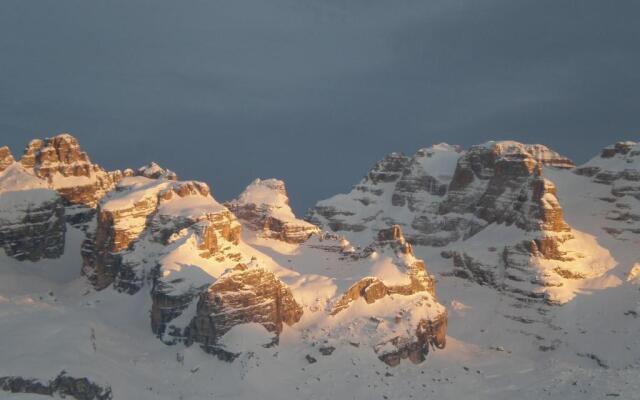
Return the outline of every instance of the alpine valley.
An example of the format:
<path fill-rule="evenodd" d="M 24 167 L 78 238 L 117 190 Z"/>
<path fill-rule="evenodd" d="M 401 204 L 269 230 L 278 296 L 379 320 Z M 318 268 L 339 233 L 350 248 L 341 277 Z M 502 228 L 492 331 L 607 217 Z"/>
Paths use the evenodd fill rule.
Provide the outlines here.
<path fill-rule="evenodd" d="M 581 166 L 547 147 L 509 141 L 489 142 L 467 148 L 445 144 L 419 149 L 412 157 L 393 152 L 377 163 L 351 191 L 320 201 L 302 218 L 293 214 L 284 182 L 276 179 L 254 179 L 236 199 L 220 202 L 206 183 L 184 179 L 154 163 L 135 169 L 108 171 L 93 163 L 71 134 L 30 141 L 21 156 L 0 146 L 0 398 L 13 399 L 318 399 L 640 399 L 640 158 L 640 144 L 631 141 L 612 144 Z"/>

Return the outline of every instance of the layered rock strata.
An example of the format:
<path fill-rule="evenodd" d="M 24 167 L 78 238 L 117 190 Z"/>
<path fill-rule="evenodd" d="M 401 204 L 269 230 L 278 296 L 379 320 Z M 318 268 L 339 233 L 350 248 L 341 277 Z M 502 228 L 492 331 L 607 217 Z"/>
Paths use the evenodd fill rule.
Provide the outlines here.
<path fill-rule="evenodd" d="M 398 308 L 393 323 L 399 327 L 391 328 L 382 325 L 387 322 L 374 315 L 368 317 L 377 324 L 373 347 L 381 360 L 391 366 L 397 366 L 402 359 L 408 359 L 415 364 L 425 360 L 430 348 L 443 348 L 446 344 L 447 312 L 436 300 L 434 278 L 427 273 L 424 262 L 414 257 L 412 247 L 405 239 L 399 226 L 396 226 L 380 231 L 376 242 L 364 249 L 359 257 L 374 260 L 374 266 L 371 272 L 372 276 L 365 276 L 350 287 L 334 305 L 331 314 L 336 315 L 347 311 L 361 299 L 367 304 L 386 300 L 390 306 L 395 303 Z M 393 333 L 389 335 L 386 329 L 391 329 Z M 400 330 L 405 334 L 397 335 Z"/>
<path fill-rule="evenodd" d="M 91 381 L 87 378 L 76 378 L 62 373 L 52 380 L 45 382 L 36 379 L 32 379 L 15 376 L 0 377 L 0 390 L 11 393 L 32 394 L 46 396 L 59 396 L 63 398 L 68 397 L 78 400 L 110 400 L 113 398 L 111 388 L 101 386 Z"/>
<path fill-rule="evenodd" d="M 595 183 L 609 187 L 607 195 L 600 197 L 608 211 L 606 217 L 609 223 L 604 228 L 607 233 L 614 237 L 625 241 L 630 240 L 640 233 L 640 173 L 640 144 L 630 141 L 616 143 L 603 149 L 600 154 L 575 170 L 576 174 L 588 177 Z"/>
<path fill-rule="evenodd" d="M 197 307 L 197 313 L 188 328 L 188 337 L 190 341 L 200 343 L 205 350 L 215 353 L 219 350 L 218 340 L 233 327 L 240 324 L 253 323 L 259 323 L 268 331 L 274 333 L 276 338 L 282 332 L 284 324 L 291 325 L 299 321 L 303 313 L 302 307 L 295 301 L 290 289 L 279 280 L 273 273 L 258 267 L 249 267 L 244 264 L 239 264 L 223 275 L 200 296 Z"/>
<path fill-rule="evenodd" d="M 65 208 L 62 200 L 54 191 L 47 189 L 33 189 L 15 192 L 0 192 L 0 246 L 8 256 L 21 260 L 37 261 L 41 259 L 52 258 L 58 258 L 64 253 L 66 228 L 65 221 Z"/>
<path fill-rule="evenodd" d="M 290 243 L 301 243 L 305 241 L 313 234 L 320 232 L 319 228 L 312 224 L 296 218 L 290 207 L 287 192 L 283 181 L 274 179 L 261 180 L 257 179 L 248 186 L 238 199 L 226 204 L 231 211 L 243 221 L 244 225 L 265 237 L 284 241 Z"/>
<path fill-rule="evenodd" d="M 102 197 L 109 191 L 113 189 L 116 182 L 121 177 L 121 173 L 117 171 L 111 173 L 92 163 L 87 154 L 81 149 L 77 139 L 68 134 L 62 134 L 52 138 L 32 140 L 27 146 L 20 162 L 25 169 L 32 171 L 34 175 L 46 181 L 52 189 L 56 190 L 64 200 L 67 207 L 67 218 L 73 223 L 87 222 L 93 215 L 95 208 Z"/>
<path fill-rule="evenodd" d="M 57 192 L 49 188 L 46 182 L 36 177 L 14 160 L 7 148 L 5 147 L 0 150 L 0 246 L 8 256 L 21 260 L 36 261 L 47 258 L 58 258 L 63 254 L 65 246 L 66 229 L 65 220 L 65 205 L 63 200 Z"/>
<path fill-rule="evenodd" d="M 175 242 L 174 236 L 182 233 L 193 236 L 199 257 L 204 258 L 212 258 L 220 255 L 225 243 L 238 243 L 240 235 L 240 227 L 232 213 L 218 203 L 210 196 L 209 189 L 206 184 L 191 181 L 183 182 L 169 181 L 161 179 L 153 180 L 141 177 L 124 178 L 114 192 L 105 198 L 98 207 L 97 224 L 95 232 L 90 235 L 83 245 L 84 269 L 97 289 L 101 289 L 113 283 L 116 288 L 130 292 L 135 292 L 141 287 L 144 274 L 135 271 L 144 264 L 147 251 L 162 253 L 170 244 Z M 140 248 L 135 247 L 140 240 Z M 155 245 L 156 249 L 149 249 Z"/>

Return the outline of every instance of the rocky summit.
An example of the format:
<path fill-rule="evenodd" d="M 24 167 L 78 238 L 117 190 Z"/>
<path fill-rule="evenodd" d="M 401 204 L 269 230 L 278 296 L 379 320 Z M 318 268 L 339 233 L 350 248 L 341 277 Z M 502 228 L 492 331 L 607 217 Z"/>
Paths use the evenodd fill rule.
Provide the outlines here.
<path fill-rule="evenodd" d="M 284 182 L 276 179 L 255 179 L 238 198 L 226 204 L 229 209 L 243 221 L 244 225 L 257 232 L 261 236 L 280 240 L 290 243 L 303 243 L 313 234 L 317 234 L 321 231 L 317 226 L 295 217 L 290 207 Z"/>
<path fill-rule="evenodd" d="M 412 157 L 392 152 L 374 165 L 350 192 L 319 201 L 302 219 L 293 213 L 284 181 L 276 179 L 255 179 L 234 199 L 217 200 L 214 189 L 204 182 L 188 180 L 153 162 L 136 168 L 108 171 L 93 162 L 73 135 L 63 134 L 29 142 L 20 158 L 7 147 L 0 147 L 0 353 L 0 393 L 85 399 L 319 398 L 399 398 L 514 398 L 513 382 L 530 382 L 517 395 L 527 399 L 561 395 L 565 398 L 633 398 L 638 391 L 638 291 L 640 259 L 634 245 L 640 243 L 640 147 L 635 141 L 612 144 L 582 166 L 543 145 L 496 140 L 467 148 L 443 143 L 420 149 Z M 530 383 L 533 375 L 536 382 L 552 382 L 539 387 Z"/>
<path fill-rule="evenodd" d="M 269 343 L 275 344 L 285 325 L 294 328 L 307 313 L 310 319 L 325 319 L 328 325 L 336 312 L 359 300 L 351 294 L 346 278 L 338 286 L 330 275 L 319 276 L 315 260 L 323 257 L 370 278 L 352 278 L 359 280 L 375 279 L 388 294 L 399 293 L 420 304 L 439 309 L 439 313 L 426 312 L 413 328 L 414 334 L 407 338 L 394 338 L 395 353 L 405 359 L 410 352 L 412 361 L 422 361 L 431 342 L 443 348 L 447 314 L 435 298 L 435 282 L 427 275 L 423 261 L 413 260 L 409 245 L 398 231 L 390 242 L 401 241 L 403 247 L 394 258 L 402 270 L 395 271 L 408 283 L 397 286 L 384 281 L 385 266 L 378 277 L 369 269 L 379 261 L 373 247 L 362 253 L 343 252 L 341 238 L 325 234 L 317 226 L 297 218 L 291 210 L 284 182 L 274 179 L 256 180 L 235 200 L 222 204 L 214 199 L 207 184 L 195 181 L 179 181 L 174 173 L 153 163 L 134 170 L 107 172 L 91 163 L 73 136 L 65 134 L 48 139 L 31 141 L 19 163 L 13 160 L 9 151 L 3 147 L 3 173 L 2 236 L 6 255 L 19 260 L 37 260 L 61 257 L 67 245 L 65 238 L 66 229 L 81 230 L 83 239 L 81 243 L 82 274 L 93 291 L 119 291 L 132 296 L 144 291 L 151 298 L 149 331 L 167 344 L 199 345 L 206 351 L 231 361 L 239 353 L 225 347 L 225 337 L 235 326 L 257 324 L 274 336 Z M 299 246 L 301 252 L 314 255 L 292 265 L 275 259 L 273 252 L 286 254 L 290 246 Z M 371 351 L 378 353 L 383 337 L 370 342 Z M 348 324 L 369 313 L 366 308 L 347 320 Z M 425 332 L 424 324 L 432 326 L 433 334 Z M 77 219 L 79 206 L 85 215 Z M 34 191 L 41 197 L 35 200 Z"/>
<path fill-rule="evenodd" d="M 562 302 L 573 296 L 567 286 L 574 286 L 575 281 L 601 276 L 614 266 L 612 258 L 606 258 L 606 250 L 565 222 L 563 206 L 557 196 L 557 185 L 545 176 L 547 171 L 567 175 L 571 172 L 584 173 L 586 166 L 576 169 L 569 159 L 541 145 L 528 145 L 506 140 L 506 142 L 490 142 L 463 150 L 456 146 L 442 144 L 418 151 L 411 159 L 394 152 L 378 163 L 350 193 L 321 201 L 307 215 L 307 219 L 333 232 L 345 235 L 353 240 L 374 235 L 376 231 L 392 225 L 402 226 L 411 242 L 421 246 L 441 249 L 441 254 L 452 261 L 452 274 L 503 290 L 524 301 L 540 298 L 550 302 Z M 424 184 L 407 184 L 418 180 Z M 564 285 L 570 279 L 571 285 Z"/>

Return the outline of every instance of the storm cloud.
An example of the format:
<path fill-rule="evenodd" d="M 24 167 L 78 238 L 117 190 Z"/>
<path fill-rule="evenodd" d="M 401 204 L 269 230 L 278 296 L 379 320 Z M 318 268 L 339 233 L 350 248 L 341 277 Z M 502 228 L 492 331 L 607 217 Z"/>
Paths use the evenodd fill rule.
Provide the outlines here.
<path fill-rule="evenodd" d="M 640 1 L 393 0 L 231 0 L 157 1 L 5 0 L 0 3 L 0 144 L 8 144 L 18 154 L 30 139 L 67 131 L 75 134 L 93 159 L 109 169 L 135 167 L 152 160 L 177 171 L 180 177 L 208 181 L 219 201 L 234 197 L 255 177 L 277 177 L 286 180 L 294 208 L 301 212 L 318 200 L 350 188 L 377 159 L 392 151 L 415 152 L 418 148 L 445 141 L 467 146 L 493 139 L 512 139 L 546 144 L 578 161 L 585 161 L 603 146 L 621 139 L 638 139 L 640 94 Z"/>

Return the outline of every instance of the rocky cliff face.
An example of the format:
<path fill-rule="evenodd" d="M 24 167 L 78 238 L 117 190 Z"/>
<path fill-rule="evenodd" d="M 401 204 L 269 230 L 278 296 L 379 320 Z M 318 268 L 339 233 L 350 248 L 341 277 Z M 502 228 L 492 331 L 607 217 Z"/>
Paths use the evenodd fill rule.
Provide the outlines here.
<path fill-rule="evenodd" d="M 3 200 L 0 205 L 0 214 L 4 215 L 0 228 L 3 234 L 0 240 L 8 255 L 21 260 L 26 259 L 34 261 L 44 258 L 57 258 L 64 252 L 65 242 L 66 222 L 85 228 L 95 213 L 95 208 L 99 200 L 110 190 L 121 176 L 121 172 L 108 173 L 98 166 L 92 163 L 86 153 L 82 151 L 76 139 L 68 134 L 62 134 L 52 138 L 32 140 L 28 145 L 20 161 L 16 163 L 7 146 L 0 149 L 0 190 Z"/>
<path fill-rule="evenodd" d="M 149 250 L 158 257 L 179 237 L 183 239 L 188 236 L 194 241 L 198 258 L 224 257 L 225 243 L 237 244 L 240 236 L 240 226 L 233 215 L 210 196 L 210 190 L 206 184 L 192 181 L 181 182 L 139 177 L 132 177 L 123 179 L 114 191 L 105 197 L 98 207 L 97 226 L 83 246 L 83 254 L 85 261 L 85 271 L 91 278 L 96 288 L 101 289 L 113 283 L 117 288 L 130 292 L 135 292 L 141 287 L 145 274 L 150 272 L 142 266 L 142 271 L 137 271 L 144 263 Z M 154 244 L 158 249 L 153 249 Z"/>
<path fill-rule="evenodd" d="M 115 183 L 122 174 L 118 171 L 109 173 L 97 165 L 92 163 L 86 153 L 82 151 L 76 138 L 68 134 L 62 134 L 52 138 L 32 140 L 26 148 L 20 162 L 25 169 L 32 171 L 34 175 L 46 181 L 52 189 L 56 190 L 64 200 L 68 208 L 67 217 L 74 223 L 86 222 L 92 217 L 93 211 L 102 197 L 113 188 Z"/>
<path fill-rule="evenodd" d="M 0 149 L 0 245 L 8 255 L 17 259 L 35 261 L 64 254 L 66 231 L 70 225 L 86 235 L 82 245 L 83 273 L 95 290 L 115 290 L 133 295 L 146 287 L 152 301 L 149 312 L 151 331 L 166 344 L 197 343 L 207 351 L 227 360 L 233 360 L 239 352 L 226 346 L 223 339 L 237 327 L 258 326 L 271 336 L 268 346 L 276 345 L 285 325 L 296 327 L 304 314 L 310 313 L 318 326 L 304 328 L 315 335 L 330 332 L 340 336 L 340 329 L 377 318 L 395 326 L 380 327 L 376 334 L 362 333 L 369 347 L 385 362 L 396 366 L 404 357 L 420 363 L 431 347 L 444 347 L 446 332 L 446 309 L 436 300 L 434 279 L 426 271 L 424 262 L 416 258 L 398 226 L 380 232 L 373 244 L 360 250 L 335 235 L 324 235 L 317 226 L 297 218 L 291 210 L 284 182 L 273 179 L 254 181 L 240 196 L 225 207 L 215 200 L 206 184 L 194 181 L 178 181 L 174 173 L 153 163 L 139 169 L 107 172 L 93 163 L 72 136 L 65 134 L 52 138 L 30 142 L 21 160 L 16 162 L 7 147 Z M 423 166 L 442 156 L 425 149 L 412 159 L 394 154 L 366 178 L 375 185 L 399 184 L 395 201 L 409 204 L 416 209 L 429 208 L 416 192 L 439 198 L 446 195 L 446 183 L 451 177 L 444 174 L 425 175 Z M 340 278 L 340 284 L 318 264 L 317 260 L 326 260 L 341 275 L 352 269 L 353 275 Z M 370 308 L 384 303 L 388 315 L 382 315 Z M 12 381 L 12 386 L 30 389 L 30 382 Z M 37 383 L 38 387 L 56 394 L 58 382 L 53 387 Z M 241 236 L 241 226 L 247 228 L 246 243 Z M 446 147 L 453 154 L 459 154 L 460 148 Z M 285 258 L 300 254 L 295 263 Z M 377 188 L 367 194 L 378 196 Z"/>
<path fill-rule="evenodd" d="M 546 159 L 538 160 L 528 150 L 528 146 L 513 144 L 491 143 L 487 145 L 474 146 L 459 161 L 447 195 L 438 210 L 445 220 L 451 220 L 452 213 L 462 226 L 448 225 L 454 227 L 451 239 L 468 238 L 491 224 L 514 225 L 527 232 L 541 232 L 538 238 L 534 239 L 539 253 L 548 258 L 563 258 L 558 246 L 562 241 L 570 239 L 570 228 L 563 219 L 563 211 L 556 197 L 556 189 L 554 184 L 543 177 L 543 167 Z M 475 218 L 467 218 L 464 222 L 456 216 L 472 213 Z"/>
<path fill-rule="evenodd" d="M 289 201 L 284 182 L 274 179 L 261 180 L 257 179 L 248 186 L 238 199 L 226 204 L 228 208 L 242 220 L 245 226 L 257 232 L 262 236 L 280 240 L 290 243 L 300 243 L 306 241 L 311 235 L 320 231 L 318 227 L 305 221 L 296 218 L 289 205 Z"/>
<path fill-rule="evenodd" d="M 408 296 L 420 292 L 425 291 L 435 295 L 435 288 L 434 279 L 428 275 L 423 261 L 415 259 L 411 245 L 405 239 L 399 226 L 395 225 L 379 232 L 376 242 L 364 249 L 362 253 L 354 255 L 354 257 L 369 257 L 380 252 L 390 252 L 393 256 L 393 263 L 399 265 L 408 279 L 398 282 L 385 283 L 383 279 L 376 277 L 366 277 L 360 280 L 350 287 L 336 304 L 332 312 L 334 315 L 346 308 L 354 301 L 362 297 L 368 305 L 385 296 L 396 294 Z"/>
<path fill-rule="evenodd" d="M 568 168 L 573 165 L 570 160 L 541 145 L 526 145 L 515 142 L 490 142 L 472 148 L 466 152 L 457 147 L 442 144 L 418 151 L 414 157 L 409 158 L 393 153 L 375 166 L 365 179 L 347 195 L 339 195 L 319 203 L 308 215 L 307 219 L 338 232 L 362 231 L 366 229 L 373 232 L 395 224 L 400 225 L 413 243 L 432 246 L 443 246 L 454 241 L 472 236 L 491 223 L 515 225 L 526 231 L 543 230 L 566 232 L 568 227 L 562 218 L 562 209 L 557 201 L 553 183 L 543 177 L 543 166 Z"/>
<path fill-rule="evenodd" d="M 585 260 L 585 255 L 576 250 L 580 239 L 564 219 L 555 184 L 545 176 L 545 169 L 566 170 L 574 167 L 570 160 L 541 145 L 529 145 L 507 141 L 485 143 L 463 151 L 458 147 L 443 145 L 421 150 L 410 159 L 394 153 L 382 161 L 348 194 L 322 201 L 307 215 L 311 221 L 356 240 L 363 236 L 371 236 L 378 230 L 396 224 L 406 231 L 408 240 L 417 245 L 443 248 L 443 254 L 452 259 L 455 274 L 504 290 L 509 290 L 527 297 L 540 297 L 539 291 L 550 292 L 549 286 L 560 285 L 562 279 L 584 279 L 576 260 Z M 603 272 L 599 265 L 594 271 Z M 554 269 L 547 266 L 554 262 Z"/>
<path fill-rule="evenodd" d="M 8 256 L 21 260 L 37 261 L 44 258 L 58 258 L 63 254 L 65 246 L 65 209 L 63 200 L 56 191 L 49 189 L 46 183 L 33 175 L 19 164 L 15 162 L 5 146 L 0 152 L 0 245 Z"/>
<path fill-rule="evenodd" d="M 392 153 L 376 164 L 360 183 L 355 186 L 349 194 L 338 195 L 326 200 L 321 201 L 307 214 L 306 219 L 317 225 L 336 232 L 355 233 L 352 237 L 375 239 L 377 232 L 392 225 L 400 225 L 410 241 L 417 243 L 440 243 L 442 239 L 429 234 L 433 227 L 432 216 L 437 213 L 438 206 L 444 197 L 455 170 L 457 161 L 464 152 L 460 147 L 443 144 L 421 149 L 411 158 L 397 153 Z"/>
<path fill-rule="evenodd" d="M 303 313 L 302 308 L 294 299 L 290 289 L 279 280 L 273 273 L 253 265 L 238 264 L 235 268 L 224 274 L 200 296 L 197 307 L 197 313 L 188 328 L 188 337 L 190 341 L 200 343 L 205 350 L 212 352 L 225 351 L 218 346 L 218 340 L 233 327 L 240 324 L 255 323 L 261 324 L 267 331 L 274 333 L 277 343 L 277 336 L 282 332 L 283 324 L 292 325 L 300 320 Z"/>
<path fill-rule="evenodd" d="M 64 206 L 61 198 L 53 191 L 46 189 L 34 189 L 21 191 L 0 193 L 0 247 L 4 248 L 6 254 L 18 260 L 24 260 L 37 261 L 44 258 L 58 258 L 63 254 L 65 246 L 65 234 L 66 230 Z"/>
<path fill-rule="evenodd" d="M 640 197 L 640 144 L 628 141 L 616 143 L 603 149 L 600 154 L 575 170 L 576 174 L 587 176 L 595 183 L 610 187 L 608 195 L 604 195 L 601 199 L 608 209 L 607 215 L 608 226 L 604 227 L 605 231 L 614 237 L 623 240 L 628 240 L 640 233 L 640 208 L 638 204 Z"/>
<path fill-rule="evenodd" d="M 131 175 L 141 176 L 152 179 L 158 179 L 177 180 L 177 176 L 176 173 L 168 169 L 163 168 L 155 162 L 152 162 L 139 168 L 135 173 L 132 171 L 127 173 Z"/>
<path fill-rule="evenodd" d="M 240 225 L 232 213 L 213 199 L 208 186 L 201 182 L 168 180 L 163 177 L 152 179 L 140 176 L 122 178 L 116 189 L 103 198 L 98 207 L 96 230 L 89 233 L 83 245 L 84 272 L 98 291 L 112 286 L 117 290 L 133 294 L 148 284 L 153 302 L 150 313 L 152 331 L 165 342 L 174 343 L 185 339 L 185 324 L 173 323 L 201 293 L 208 288 L 225 269 L 244 258 L 238 247 L 240 240 Z"/>
<path fill-rule="evenodd" d="M 394 312 L 393 323 L 373 314 L 367 317 L 376 324 L 375 333 L 369 333 L 372 340 L 371 344 L 380 359 L 392 367 L 398 365 L 402 359 L 408 359 L 414 363 L 423 362 L 431 347 L 444 348 L 446 344 L 447 312 L 437 301 L 435 294 L 435 282 L 433 277 L 428 274 L 424 262 L 414 257 L 412 247 L 405 239 L 399 226 L 397 225 L 379 232 L 377 240 L 354 257 L 373 261 L 373 266 L 368 274 L 354 283 L 334 304 L 331 314 L 338 317 L 342 313 L 349 313 L 350 308 L 378 302 L 386 302 L 390 314 Z M 389 335 L 389 329 L 394 333 Z"/>
<path fill-rule="evenodd" d="M 26 378 L 15 376 L 0 377 L 0 390 L 11 393 L 32 394 L 46 396 L 59 396 L 63 398 L 68 397 L 78 400 L 110 400 L 113 398 L 111 388 L 107 387 L 103 387 L 93 382 L 86 378 L 76 378 L 67 375 L 63 372 L 53 379 L 47 382 L 45 382 L 35 379 Z"/>
<path fill-rule="evenodd" d="M 0 172 L 2 172 L 7 169 L 10 165 L 14 163 L 15 161 L 11 153 L 9 148 L 6 146 L 2 146 L 4 147 L 0 147 Z"/>

